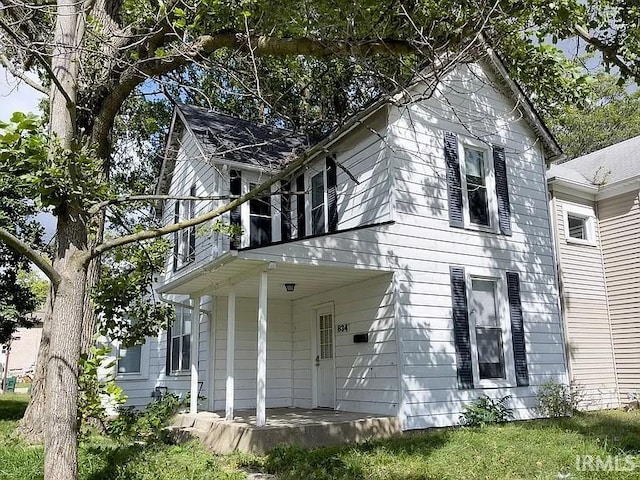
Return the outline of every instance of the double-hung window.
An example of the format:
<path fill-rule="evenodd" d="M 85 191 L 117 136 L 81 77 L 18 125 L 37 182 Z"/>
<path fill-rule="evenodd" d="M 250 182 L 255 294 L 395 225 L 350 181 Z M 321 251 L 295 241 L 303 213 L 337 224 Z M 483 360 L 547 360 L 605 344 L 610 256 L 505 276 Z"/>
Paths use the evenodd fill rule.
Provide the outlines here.
<path fill-rule="evenodd" d="M 490 172 L 488 165 L 486 151 L 465 145 L 463 147 L 464 169 L 464 182 L 466 185 L 466 212 L 465 216 L 472 225 L 492 227 L 490 208 L 489 203 L 491 199 L 490 192 L 487 187 Z"/>
<path fill-rule="evenodd" d="M 320 234 L 325 232 L 325 191 L 324 172 L 320 172 L 311 177 L 311 220 L 312 234 Z"/>
<path fill-rule="evenodd" d="M 176 232 L 174 236 L 174 261 L 173 265 L 174 271 L 189 263 L 195 259 L 195 248 L 196 232 L 195 227 L 188 227 Z M 195 200 L 192 198 L 190 199 L 176 200 L 174 204 L 174 223 L 178 223 L 185 220 L 195 218 Z M 195 185 L 191 187 L 189 196 L 196 197 L 196 189 Z"/>
<path fill-rule="evenodd" d="M 191 309 L 184 307 L 176 307 L 176 318 L 168 333 L 169 337 L 170 359 L 170 370 L 172 373 L 188 371 L 190 367 L 191 351 L 190 338 L 191 340 L 192 316 Z"/>
<path fill-rule="evenodd" d="M 469 314 L 473 355 L 477 369 L 476 377 L 481 382 L 485 380 L 506 380 L 505 357 L 503 337 L 505 336 L 503 330 L 503 323 L 500 317 L 497 302 L 498 283 L 496 279 L 489 279 L 471 278 Z"/>
<path fill-rule="evenodd" d="M 250 247 L 267 245 L 271 243 L 272 239 L 272 228 L 271 197 L 267 194 L 250 199 L 249 203 L 250 223 Z M 251 191 L 258 185 L 251 182 L 250 187 Z"/>
<path fill-rule="evenodd" d="M 449 214 L 449 220 L 452 227 L 480 230 L 511 235 L 511 211 L 507 178 L 507 165 L 504 147 L 491 146 L 473 139 L 461 138 L 452 133 L 446 133 L 444 138 Z"/>
<path fill-rule="evenodd" d="M 452 266 L 450 270 L 452 291 L 452 312 L 459 388 L 485 388 L 515 386 L 525 386 L 529 384 L 523 317 L 521 304 L 519 274 L 515 272 L 504 272 L 494 269 L 482 269 L 474 268 L 469 272 L 465 272 L 465 268 Z"/>
<path fill-rule="evenodd" d="M 139 344 L 128 347 L 118 346 L 117 351 L 117 356 L 116 369 L 118 376 L 141 375 L 143 374 L 142 361 L 142 357 L 143 345 Z"/>

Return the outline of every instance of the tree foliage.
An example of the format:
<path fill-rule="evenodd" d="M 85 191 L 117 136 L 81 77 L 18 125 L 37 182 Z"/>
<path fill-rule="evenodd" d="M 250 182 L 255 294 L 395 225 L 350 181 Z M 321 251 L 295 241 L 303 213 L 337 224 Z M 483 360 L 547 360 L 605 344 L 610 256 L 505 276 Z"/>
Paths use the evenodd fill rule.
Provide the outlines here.
<path fill-rule="evenodd" d="M 0 63 L 38 90 L 49 93 L 48 135 L 33 119 L 18 115 L 10 124 L 0 126 L 0 175 L 20 190 L 24 203 L 51 208 L 59 221 L 50 262 L 30 243 L 26 229 L 0 225 L 0 241 L 34 262 L 53 282 L 51 337 L 46 386 L 45 477 L 53 479 L 76 478 L 77 365 L 86 331 L 93 329 L 95 306 L 88 300 L 132 288 L 127 272 L 144 283 L 154 262 L 142 263 L 149 246 L 144 242 L 213 220 L 270 187 L 277 177 L 267 180 L 248 193 L 194 219 L 163 227 L 156 226 L 146 204 L 132 212 L 121 207 L 132 204 L 131 195 L 151 195 L 158 162 L 136 162 L 126 142 L 128 125 L 151 137 L 128 139 L 151 159 L 165 130 L 168 108 L 158 97 L 193 101 L 269 123 L 305 130 L 312 137 L 321 136 L 375 96 L 403 86 L 407 79 L 427 68 L 433 81 L 454 64 L 482 56 L 490 44 L 504 59 L 512 75 L 530 93 L 539 109 L 550 115 L 568 102 L 579 103 L 585 94 L 585 72 L 567 66 L 555 49 L 542 44 L 541 39 L 559 40 L 576 35 L 602 53 L 606 67 L 616 67 L 623 77 L 638 79 L 640 71 L 638 25 L 640 10 L 630 2 L 607 0 L 538 0 L 485 2 L 481 0 L 345 1 L 244 0 L 237 2 L 214 0 L 117 0 L 30 2 L 0 0 Z M 124 303 L 105 301 L 104 318 L 123 318 Z M 137 288 L 129 305 L 140 315 L 146 311 L 136 300 L 147 293 L 146 287 Z M 100 282 L 100 256 L 112 255 L 104 264 L 113 280 Z M 303 165 L 303 157 L 289 164 L 282 176 Z M 33 71 L 44 81 L 41 85 L 23 73 Z M 140 248 L 115 253 L 135 243 Z"/>
<path fill-rule="evenodd" d="M 631 138 L 640 134 L 640 92 L 636 91 L 630 92 L 627 84 L 619 85 L 617 77 L 603 72 L 596 76 L 592 83 L 587 101 L 581 105 L 568 105 L 557 115 L 551 118 L 549 124 L 569 159 L 584 155 Z"/>

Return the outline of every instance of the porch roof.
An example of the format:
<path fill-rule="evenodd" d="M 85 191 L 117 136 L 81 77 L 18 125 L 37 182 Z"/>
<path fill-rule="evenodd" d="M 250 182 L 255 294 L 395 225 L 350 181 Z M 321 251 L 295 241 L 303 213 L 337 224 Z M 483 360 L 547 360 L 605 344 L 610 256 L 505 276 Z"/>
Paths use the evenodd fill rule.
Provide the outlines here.
<path fill-rule="evenodd" d="M 297 300 L 311 295 L 360 282 L 382 275 L 388 275 L 394 271 L 390 268 L 365 266 L 338 266 L 330 262 L 313 259 L 293 259 L 284 257 L 275 262 L 270 255 L 262 256 L 258 250 L 246 251 L 231 251 L 180 277 L 163 284 L 156 289 L 160 293 L 169 294 L 208 295 L 212 294 L 224 296 L 228 294 L 230 287 L 234 285 L 236 297 L 258 297 L 259 273 L 268 269 L 268 298 L 274 299 Z M 285 283 L 292 283 L 296 285 L 293 292 L 288 292 L 285 287 Z"/>

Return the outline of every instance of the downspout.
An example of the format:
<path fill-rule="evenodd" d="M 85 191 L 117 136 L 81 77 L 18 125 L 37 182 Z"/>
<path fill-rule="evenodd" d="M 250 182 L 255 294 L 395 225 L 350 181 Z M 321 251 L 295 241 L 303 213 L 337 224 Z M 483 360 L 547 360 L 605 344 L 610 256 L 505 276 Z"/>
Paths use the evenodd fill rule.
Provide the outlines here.
<path fill-rule="evenodd" d="M 567 327 L 564 303 L 561 299 L 562 295 L 561 263 L 559 251 L 559 242 L 557 220 L 557 212 L 555 200 L 555 194 L 552 194 L 549 188 L 549 183 L 545 181 L 545 190 L 548 199 L 547 206 L 550 232 L 552 237 L 553 260 L 553 264 L 557 293 L 557 306 L 560 317 L 560 326 L 563 343 L 563 358 L 567 375 L 567 384 L 570 384 L 572 377 L 573 379 L 570 357 L 568 353 L 569 345 L 567 333 L 568 329 Z"/>
<path fill-rule="evenodd" d="M 594 199 L 594 207 L 595 219 L 598 243 L 598 248 L 600 252 L 600 257 L 603 275 L 605 300 L 606 304 L 608 325 L 610 338 L 609 337 L 612 356 L 614 375 L 616 393 L 617 403 L 616 407 L 620 406 L 622 402 L 620 395 L 615 348 L 613 337 L 611 315 L 609 299 L 608 286 L 605 264 L 603 251 L 602 248 L 602 238 L 600 233 L 598 201 Z"/>

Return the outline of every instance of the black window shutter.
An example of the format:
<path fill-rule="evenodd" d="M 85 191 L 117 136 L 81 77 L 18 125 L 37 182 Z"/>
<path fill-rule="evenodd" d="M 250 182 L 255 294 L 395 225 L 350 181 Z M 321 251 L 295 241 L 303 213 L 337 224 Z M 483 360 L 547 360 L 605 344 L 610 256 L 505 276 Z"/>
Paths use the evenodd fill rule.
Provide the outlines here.
<path fill-rule="evenodd" d="M 507 272 L 506 276 L 510 313 L 511 327 L 517 385 L 520 386 L 529 386 L 529 380 L 524 331 L 520 292 L 519 273 L 511 272 Z"/>
<path fill-rule="evenodd" d="M 446 165 L 446 172 L 448 199 L 449 215 L 450 226 L 462 228 L 464 226 L 463 215 L 463 207 L 461 183 L 461 176 L 459 160 L 457 139 L 454 133 L 445 132 L 444 137 L 444 149 Z"/>
<path fill-rule="evenodd" d="M 287 241 L 291 239 L 291 192 L 290 194 L 291 184 L 289 181 L 281 181 L 281 186 L 281 241 Z"/>
<path fill-rule="evenodd" d="M 498 208 L 499 224 L 500 232 L 505 235 L 512 235 L 511 224 L 511 214 L 507 178 L 505 152 L 502 147 L 493 147 L 493 156 L 496 184 L 496 192 Z"/>
<path fill-rule="evenodd" d="M 463 268 L 451 266 L 450 272 L 452 295 L 452 314 L 453 318 L 457 368 L 458 386 L 461 389 L 473 389 L 473 379 L 472 360 L 469 325 L 467 302 L 465 273 Z"/>
<path fill-rule="evenodd" d="M 172 330 L 171 326 L 167 326 L 167 334 L 166 353 L 166 357 L 165 374 L 168 375 L 171 373 L 171 362 L 172 354 L 171 356 L 172 334 Z"/>
<path fill-rule="evenodd" d="M 176 271 L 178 267 L 179 243 L 179 239 L 180 231 L 175 231 L 173 237 L 174 237 L 173 254 L 173 270 Z M 174 204 L 174 224 L 180 222 L 180 201 L 175 199 Z"/>
<path fill-rule="evenodd" d="M 338 225 L 337 192 L 337 174 L 335 157 L 331 156 L 326 159 L 327 189 L 328 211 L 328 232 L 336 232 Z"/>
<path fill-rule="evenodd" d="M 297 238 L 303 238 L 306 234 L 306 226 L 305 203 L 305 194 L 304 196 L 305 188 L 304 175 L 300 175 L 296 180 L 297 200 Z"/>
<path fill-rule="evenodd" d="M 189 227 L 189 246 L 188 259 L 189 261 L 194 260 L 195 256 L 196 244 L 196 229 L 194 225 L 193 227 Z M 195 212 L 196 204 L 194 199 L 189 199 L 189 218 L 191 219 L 195 218 Z M 197 186 L 193 185 L 190 190 L 190 197 L 196 197 L 196 187 Z"/>
<path fill-rule="evenodd" d="M 237 170 L 230 170 L 230 199 L 234 200 L 241 195 L 241 172 Z M 230 211 L 230 225 L 241 227 L 241 207 L 237 207 Z M 231 248 L 237 250 L 240 246 L 240 235 L 232 237 Z"/>

